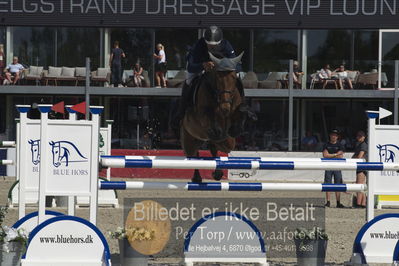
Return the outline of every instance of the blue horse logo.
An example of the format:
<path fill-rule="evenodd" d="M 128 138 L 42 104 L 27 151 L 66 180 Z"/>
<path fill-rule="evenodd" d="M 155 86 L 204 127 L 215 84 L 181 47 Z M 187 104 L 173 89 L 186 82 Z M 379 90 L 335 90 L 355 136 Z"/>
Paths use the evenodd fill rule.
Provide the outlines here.
<path fill-rule="evenodd" d="M 28 145 L 29 143 L 31 146 L 31 152 L 32 162 L 35 166 L 36 165 L 40 163 L 40 140 L 32 140 L 32 139 L 28 141 Z"/>
<path fill-rule="evenodd" d="M 380 144 L 376 146 L 379 150 L 380 163 L 381 162 L 387 163 L 391 162 L 391 163 L 395 162 L 396 152 L 399 151 L 399 147 L 393 144 L 389 144 L 381 145 Z"/>
<path fill-rule="evenodd" d="M 71 162 L 85 162 L 89 161 L 87 159 L 72 142 L 66 141 L 58 141 L 56 142 L 52 141 L 48 143 L 52 146 L 53 164 L 55 167 L 59 167 L 63 162 L 67 167 Z"/>

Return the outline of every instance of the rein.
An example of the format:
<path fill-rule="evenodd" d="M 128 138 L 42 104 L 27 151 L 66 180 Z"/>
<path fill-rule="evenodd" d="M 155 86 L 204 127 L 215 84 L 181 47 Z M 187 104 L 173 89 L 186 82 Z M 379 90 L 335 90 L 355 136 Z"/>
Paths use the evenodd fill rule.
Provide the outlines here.
<path fill-rule="evenodd" d="M 216 77 L 217 79 L 217 75 L 215 71 L 214 72 L 210 72 L 205 74 L 205 79 L 206 83 L 211 90 L 212 95 L 213 95 L 216 100 L 217 104 L 221 104 L 226 103 L 233 104 L 233 98 L 231 97 L 227 100 L 221 100 L 221 96 L 224 94 L 228 94 L 232 95 L 234 93 L 234 89 L 232 90 L 218 90 L 217 82 Z"/>

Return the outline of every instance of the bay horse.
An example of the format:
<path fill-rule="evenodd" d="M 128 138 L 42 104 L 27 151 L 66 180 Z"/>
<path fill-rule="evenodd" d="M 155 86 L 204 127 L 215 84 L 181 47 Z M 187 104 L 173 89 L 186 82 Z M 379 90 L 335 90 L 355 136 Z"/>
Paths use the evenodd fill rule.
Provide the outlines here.
<path fill-rule="evenodd" d="M 213 70 L 206 72 L 200 77 L 199 84 L 194 96 L 194 103 L 192 107 L 188 108 L 182 121 L 180 130 L 181 142 L 184 152 L 187 157 L 199 157 L 199 150 L 204 143 L 208 142 L 210 151 L 213 157 L 218 157 L 218 151 L 228 153 L 235 148 L 235 138 L 240 134 L 243 129 L 247 114 L 239 107 L 243 106 L 244 98 L 237 87 L 238 81 L 236 70 L 236 66 L 241 60 L 243 53 L 235 58 L 227 58 L 219 59 L 209 53 L 211 59 L 215 65 Z M 195 168 L 192 182 L 201 183 L 202 179 L 198 169 Z M 213 171 L 213 178 L 218 181 L 222 179 L 223 175 L 222 169 Z"/>

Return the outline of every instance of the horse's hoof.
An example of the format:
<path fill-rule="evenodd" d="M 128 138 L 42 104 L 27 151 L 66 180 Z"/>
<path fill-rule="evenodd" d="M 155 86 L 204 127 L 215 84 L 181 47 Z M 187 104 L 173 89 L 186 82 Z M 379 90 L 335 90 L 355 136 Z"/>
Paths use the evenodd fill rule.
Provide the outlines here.
<path fill-rule="evenodd" d="M 214 171 L 212 175 L 213 177 L 216 181 L 220 181 L 221 180 L 223 176 L 223 172 L 221 171 Z"/>
<path fill-rule="evenodd" d="M 194 183 L 202 183 L 202 178 L 199 176 L 195 176 L 190 180 Z"/>

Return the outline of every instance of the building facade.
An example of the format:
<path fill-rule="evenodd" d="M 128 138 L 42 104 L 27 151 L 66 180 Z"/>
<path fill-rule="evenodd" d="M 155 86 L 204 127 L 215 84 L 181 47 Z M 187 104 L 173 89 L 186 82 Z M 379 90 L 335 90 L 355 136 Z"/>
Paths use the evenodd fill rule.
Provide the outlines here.
<path fill-rule="evenodd" d="M 202 29 L 210 25 L 217 25 L 223 28 L 225 38 L 233 44 L 237 54 L 244 52 L 242 61 L 243 73 L 255 72 L 260 82 L 271 77 L 271 73 L 284 73 L 288 71 L 289 60 L 297 60 L 301 69 L 304 73 L 300 87 L 294 90 L 282 89 L 278 79 L 275 87 L 246 88 L 248 102 L 259 117 L 238 140 L 238 149 L 281 150 L 302 150 L 301 141 L 310 130 L 319 143 L 325 141 L 329 130 L 334 127 L 340 129 L 348 149 L 352 148 L 355 131 L 366 128 L 365 110 L 383 107 L 392 111 L 397 110 L 394 61 L 399 59 L 399 0 L 283 0 L 139 0 L 6 0 L 0 2 L 0 42 L 4 47 L 6 64 L 10 63 L 13 56 L 18 56 L 21 63 L 27 66 L 42 66 L 46 69 L 51 66 L 84 67 L 86 57 L 91 58 L 91 71 L 101 67 L 108 67 L 111 48 L 114 41 L 118 41 L 128 57 L 123 62 L 123 68 L 128 71 L 138 60 L 148 72 L 151 82 L 151 88 L 113 88 L 93 85 L 91 103 L 106 106 L 105 119 L 114 119 L 113 139 L 115 148 L 140 148 L 140 143 L 150 136 L 153 148 L 179 148 L 178 142 L 168 126 L 180 92 L 179 88 L 154 88 L 153 72 L 154 64 L 152 55 L 158 42 L 164 44 L 167 60 L 168 75 L 172 75 L 185 67 L 185 56 L 189 48 L 201 35 Z M 14 119 L 18 116 L 12 107 L 16 104 L 55 103 L 64 100 L 68 105 L 84 101 L 83 88 L 71 86 L 45 86 L 40 83 L 22 82 L 20 86 L 3 86 L 0 90 L 0 134 L 3 139 L 15 138 Z M 323 90 L 312 84 L 313 75 L 327 63 L 333 70 L 343 64 L 348 69 L 364 74 L 376 72 L 378 77 L 372 86 L 355 84 L 354 89 L 336 90 L 332 85 Z M 386 121 L 391 123 L 397 121 L 397 117 Z"/>

